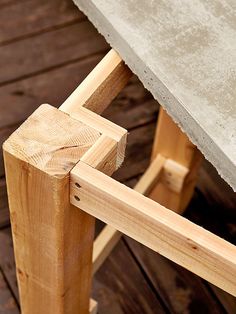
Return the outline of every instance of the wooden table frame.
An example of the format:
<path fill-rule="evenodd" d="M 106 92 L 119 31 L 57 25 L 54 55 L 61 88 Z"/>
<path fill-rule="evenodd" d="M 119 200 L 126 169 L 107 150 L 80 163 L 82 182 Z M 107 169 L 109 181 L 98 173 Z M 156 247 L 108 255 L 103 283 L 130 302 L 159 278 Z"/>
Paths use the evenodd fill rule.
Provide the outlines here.
<path fill-rule="evenodd" d="M 99 115 L 126 84 L 132 74 L 116 52 L 112 49 L 58 110 L 48 105 L 41 105 L 3 145 L 17 273 L 22 313 L 27 314 L 59 313 L 72 314 L 96 313 L 96 302 L 91 299 L 89 304 L 92 274 L 96 272 L 118 241 L 122 232 L 235 296 L 236 292 L 236 247 L 179 215 L 184 211 L 192 195 L 198 170 L 202 157 L 200 153 L 162 108 L 161 108 L 153 147 L 152 162 L 136 186 L 133 190 L 112 179 L 111 174 L 121 165 L 124 158 L 127 134 L 126 130 L 103 118 Z M 95 216 L 107 224 L 93 244 Z"/>

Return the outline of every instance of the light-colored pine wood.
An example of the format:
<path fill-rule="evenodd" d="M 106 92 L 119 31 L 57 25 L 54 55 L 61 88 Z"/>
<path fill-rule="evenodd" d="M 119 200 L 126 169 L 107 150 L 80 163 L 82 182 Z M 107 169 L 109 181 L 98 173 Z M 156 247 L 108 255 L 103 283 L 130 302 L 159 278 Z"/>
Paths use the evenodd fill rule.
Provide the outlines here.
<path fill-rule="evenodd" d="M 128 67 L 124 63 L 118 54 L 113 49 L 112 48 L 93 70 L 59 108 L 60 110 L 65 112 L 77 120 L 97 130 L 101 133 L 114 140 L 118 143 L 117 148 L 117 154 L 116 167 L 118 168 L 123 162 L 124 158 L 127 136 L 127 131 L 123 128 L 98 115 L 109 105 L 113 98 L 115 98 L 128 81 L 132 74 Z"/>
<path fill-rule="evenodd" d="M 93 273 L 95 273 L 100 267 L 109 255 L 120 239 L 123 234 L 117 230 L 110 225 L 106 225 L 100 233 L 96 238 L 94 242 L 93 259 Z M 164 166 L 166 159 L 160 155 L 158 155 L 140 179 L 134 188 L 138 192 L 144 195 L 148 195 L 150 191 L 160 178 L 162 174 L 162 170 Z"/>
<path fill-rule="evenodd" d="M 135 191 L 117 182 L 111 178 L 80 161 L 71 172 L 71 186 L 70 195 L 71 203 L 115 228 L 121 232 L 131 237 L 205 279 L 235 296 L 236 296 L 236 247 L 226 241 L 189 221 L 177 214 Z M 76 186 L 77 182 L 80 186 L 79 190 Z"/>
<path fill-rule="evenodd" d="M 127 130 L 113 123 L 106 119 L 91 111 L 86 108 L 81 107 L 75 112 L 69 113 L 71 117 L 75 118 L 76 120 L 80 121 L 85 124 L 96 130 L 102 134 L 117 142 L 117 150 L 116 167 L 118 168 L 122 163 L 124 159 L 126 145 L 127 137 Z"/>
<path fill-rule="evenodd" d="M 173 121 L 162 107 L 160 109 L 157 126 L 155 138 L 153 146 L 152 159 L 158 154 L 161 154 L 165 157 L 170 159 L 187 168 L 189 171 L 184 180 L 181 192 L 175 191 L 177 190 L 167 183 L 168 169 L 163 177 L 165 179 L 157 185 L 150 194 L 150 198 L 158 202 L 168 208 L 176 212 L 181 213 L 184 211 L 192 196 L 196 182 L 197 172 L 201 164 L 202 156 L 198 149 L 191 143 L 186 134 L 183 133 L 177 124 Z"/>
<path fill-rule="evenodd" d="M 171 159 L 166 159 L 166 160 L 162 174 L 161 182 L 165 184 L 170 190 L 175 192 L 177 193 L 181 193 L 183 188 L 186 177 L 189 173 L 189 169 L 183 166 Z"/>
<path fill-rule="evenodd" d="M 90 299 L 89 314 L 97 314 L 98 309 L 98 305 L 96 301 L 92 299 Z"/>
<path fill-rule="evenodd" d="M 103 134 L 91 148 L 84 155 L 81 159 L 81 161 L 102 172 L 108 175 L 112 175 L 112 174 L 117 168 L 116 156 L 117 154 L 117 142 Z M 106 225 L 94 242 L 93 253 L 93 274 L 97 271 L 108 256 L 119 240 L 121 236 L 120 232 L 110 226 Z"/>
<path fill-rule="evenodd" d="M 75 314 L 79 313 L 84 314 L 89 313 L 89 305 L 92 265 L 92 251 L 94 232 L 94 218 L 70 204 L 69 197 L 69 173 L 71 169 L 83 155 L 100 137 L 100 133 L 93 129 L 73 119 L 66 114 L 48 105 L 41 105 L 26 121 L 19 129 L 14 132 L 4 144 L 4 156 L 11 218 L 17 274 L 20 295 L 22 314 L 58 313 Z"/>
<path fill-rule="evenodd" d="M 99 170 L 108 175 L 112 175 L 117 168 L 118 168 L 117 161 L 117 150 L 118 143 L 114 140 L 110 138 L 103 134 L 100 137 L 92 147 L 82 156 L 81 161 Z"/>
<path fill-rule="evenodd" d="M 109 174 L 113 173 L 121 164 L 124 158 L 127 131 L 90 111 L 102 112 L 128 80 L 132 73 L 114 50 L 111 50 L 85 80 L 65 102 L 60 108 L 65 114 L 48 106 L 41 106 L 10 138 L 5 145 L 5 160 L 8 177 L 8 187 L 12 216 L 13 230 L 13 234 L 17 266 L 19 270 L 18 277 L 23 313 L 30 313 L 50 313 L 87 313 L 89 304 L 89 288 L 91 280 L 91 270 L 92 236 L 94 228 L 94 218 L 87 214 L 74 208 L 69 202 L 68 175 L 70 170 L 81 157 L 85 162 Z M 19 182 L 23 179 L 21 194 L 15 192 L 18 186 L 14 184 L 14 174 Z M 48 261 L 49 249 L 43 252 L 43 242 L 47 242 L 48 247 L 54 249 Z M 33 238 L 26 224 L 33 224 L 37 237 Z M 16 206 L 20 202 L 21 206 L 16 216 Z M 34 259 L 34 249 L 38 249 Z M 28 166 L 30 171 L 23 172 Z M 31 291 L 26 299 L 27 290 Z M 26 207 L 31 219 L 26 214 Z M 29 181 L 33 189 L 27 185 Z M 38 266 L 33 265 L 39 260 Z M 42 196 L 42 191 L 48 193 Z M 16 225 L 20 236 L 16 232 Z M 83 253 L 83 257 L 77 255 Z M 92 311 L 96 311 L 94 305 Z M 70 233 L 68 226 L 70 222 Z"/>
<path fill-rule="evenodd" d="M 80 106 L 86 107 L 92 111 L 99 113 L 103 112 L 104 110 L 117 95 L 126 84 L 132 75 L 132 73 L 117 53 L 112 49 L 109 52 L 86 78 L 78 87 L 68 98 L 63 104 L 60 108 L 60 110 L 72 113 L 77 111 Z"/>
<path fill-rule="evenodd" d="M 163 172 L 164 167 L 166 163 L 166 158 L 159 154 L 155 157 L 155 158 L 151 163 L 145 172 L 136 185 L 135 184 L 134 190 L 146 196 L 149 195 L 150 192 L 160 179 L 161 179 Z"/>

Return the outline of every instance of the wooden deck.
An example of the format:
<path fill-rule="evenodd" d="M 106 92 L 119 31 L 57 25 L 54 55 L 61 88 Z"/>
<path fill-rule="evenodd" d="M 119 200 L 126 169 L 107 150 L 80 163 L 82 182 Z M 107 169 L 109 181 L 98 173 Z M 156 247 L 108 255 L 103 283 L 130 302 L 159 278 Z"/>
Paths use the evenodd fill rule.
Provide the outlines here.
<path fill-rule="evenodd" d="M 99 61 L 109 49 L 108 45 L 82 13 L 75 8 L 71 1 L 55 0 L 48 1 L 44 0 L 1 0 L 0 7 L 0 135 L 1 144 L 41 103 L 48 103 L 58 107 Z M 99 314 L 146 313 L 202 313 L 236 313 L 236 299 L 129 238 L 124 237 L 120 242 L 95 276 L 93 283 L 93 297 L 99 302 Z M 147 166 L 149 161 L 156 120 L 158 113 L 158 104 L 144 88 L 137 78 L 133 77 L 130 82 L 104 114 L 109 119 L 129 130 L 129 137 L 125 163 L 113 176 L 118 180 L 130 186 L 134 185 Z M 185 214 L 187 218 L 236 244 L 236 196 L 224 181 L 220 179 L 211 165 L 205 161 L 201 169 L 194 197 Z M 10 227 L 2 155 L 0 159 L 0 314 L 20 313 L 19 299 L 15 274 L 13 250 Z M 97 222 L 97 233 L 103 225 Z"/>

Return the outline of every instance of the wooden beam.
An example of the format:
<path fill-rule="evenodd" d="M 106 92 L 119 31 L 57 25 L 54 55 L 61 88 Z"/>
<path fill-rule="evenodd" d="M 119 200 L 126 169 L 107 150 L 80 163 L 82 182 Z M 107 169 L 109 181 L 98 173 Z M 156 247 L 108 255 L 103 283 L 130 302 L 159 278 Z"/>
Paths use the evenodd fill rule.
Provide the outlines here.
<path fill-rule="evenodd" d="M 202 228 L 135 191 L 117 182 L 111 178 L 87 165 L 80 161 L 71 172 L 71 190 L 70 199 L 72 204 L 79 207 L 85 211 L 145 245 L 212 283 L 235 296 L 236 296 L 236 247 L 226 241 Z M 77 187 L 78 182 L 80 187 Z"/>
<path fill-rule="evenodd" d="M 118 143 L 117 150 L 116 170 L 122 163 L 124 158 L 127 136 L 127 130 L 119 126 L 100 116 L 95 113 L 102 113 L 110 103 L 117 95 L 126 84 L 132 75 L 132 73 L 117 53 L 112 48 L 93 70 L 59 108 L 60 110 L 69 114 L 70 116 L 83 123 L 94 128 L 101 133 L 114 140 Z"/>
<path fill-rule="evenodd" d="M 77 313 L 88 314 L 90 293 L 92 266 L 92 252 L 94 232 L 94 218 L 83 211 L 70 204 L 69 195 L 69 172 L 84 154 L 100 137 L 100 133 L 93 129 L 73 119 L 66 114 L 48 105 L 41 105 L 4 144 L 4 155 L 11 219 L 17 274 L 20 296 L 22 313 L 26 314 L 59 313 L 73 314 Z"/>
<path fill-rule="evenodd" d="M 93 275 L 98 270 L 109 255 L 120 239 L 123 234 L 117 230 L 110 225 L 106 225 L 100 233 L 96 238 L 94 242 L 93 259 Z M 134 188 L 138 192 L 144 195 L 148 195 L 153 186 L 154 186 L 161 177 L 163 168 L 165 163 L 166 159 L 160 155 L 158 155 L 148 168 Z M 104 173 L 101 168 L 99 170 Z"/>
<path fill-rule="evenodd" d="M 126 145 L 127 139 L 127 130 L 115 124 L 93 112 L 85 108 L 81 107 L 75 112 L 67 112 L 71 115 L 70 116 L 96 130 L 107 137 L 117 142 L 116 166 L 116 169 L 118 169 L 122 163 L 124 159 Z"/>
<path fill-rule="evenodd" d="M 157 185 L 150 194 L 149 197 L 166 207 L 178 213 L 183 213 L 191 198 L 193 193 L 196 181 L 198 169 L 199 169 L 202 159 L 202 155 L 195 145 L 193 145 L 186 135 L 182 131 L 178 125 L 173 121 L 161 106 L 159 114 L 156 132 L 153 146 L 152 159 L 153 160 L 157 154 L 161 154 L 165 157 L 188 169 L 188 172 L 185 177 L 183 182 L 181 183 L 182 187 L 181 190 L 176 190 L 173 186 L 168 184 L 168 168 L 164 173 L 162 182 Z"/>
<path fill-rule="evenodd" d="M 134 188 L 134 190 L 146 196 L 150 194 L 150 192 L 157 183 L 161 178 L 163 173 L 164 167 L 166 163 L 166 158 L 159 154 L 158 154 L 149 166 Z"/>
<path fill-rule="evenodd" d="M 161 182 L 165 184 L 165 186 L 169 188 L 168 189 L 177 193 L 181 193 L 184 187 L 185 180 L 189 172 L 189 169 L 181 165 L 175 161 L 171 159 L 166 159 L 162 175 Z"/>
<path fill-rule="evenodd" d="M 117 142 L 103 134 L 102 134 L 98 140 L 96 142 L 84 155 L 81 159 L 83 162 L 93 167 L 94 168 L 99 170 L 108 175 L 112 175 L 117 168 L 118 168 L 117 161 Z"/>
<path fill-rule="evenodd" d="M 77 111 L 81 105 L 84 107 L 99 114 L 105 110 L 105 109 L 121 90 L 125 86 L 129 79 L 132 75 L 132 73 L 117 53 L 112 48 L 110 51 L 101 61 L 78 87 L 68 98 L 62 105 L 60 108 L 60 110 L 72 113 Z"/>

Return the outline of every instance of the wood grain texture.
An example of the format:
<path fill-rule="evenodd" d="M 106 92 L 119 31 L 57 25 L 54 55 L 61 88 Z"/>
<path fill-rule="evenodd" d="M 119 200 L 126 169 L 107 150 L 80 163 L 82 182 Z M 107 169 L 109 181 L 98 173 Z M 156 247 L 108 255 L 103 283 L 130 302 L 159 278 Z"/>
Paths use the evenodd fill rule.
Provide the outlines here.
<path fill-rule="evenodd" d="M 14 256 L 13 251 L 13 246 L 10 227 L 5 229 L 1 231 L 0 232 L 0 245 L 2 249 L 1 251 L 0 249 L 0 268 L 3 272 L 6 279 L 9 287 L 10 287 L 9 293 L 10 295 L 10 290 L 13 298 L 13 300 L 13 301 L 9 302 L 9 309 L 13 309 L 17 312 L 15 313 L 19 313 L 19 311 L 16 305 L 12 306 L 16 302 L 14 300 L 17 300 L 16 301 L 19 306 L 20 299 L 19 301 L 19 296 L 17 283 L 16 278 L 16 272 Z M 97 303 L 94 299 L 90 299 L 89 312 L 91 314 L 96 314 L 97 312 Z M 5 303 L 5 299 L 1 294 L 0 296 L 0 303 L 4 301 Z M 0 305 L 0 314 L 2 309 Z M 3 314 L 7 314 L 4 310 Z M 7 308 L 4 309 L 7 310 Z"/>
<path fill-rule="evenodd" d="M 84 154 L 80 160 L 96 169 L 105 173 L 108 175 L 112 175 L 118 167 L 117 160 L 118 145 L 116 141 L 103 134 L 100 137 L 92 147 Z"/>
<path fill-rule="evenodd" d="M 200 166 L 202 156 L 196 147 L 192 144 L 188 138 L 174 122 L 162 107 L 158 117 L 157 127 L 153 146 L 152 159 L 158 154 L 162 154 L 164 157 L 169 158 L 184 167 L 189 171 L 183 181 L 181 191 L 177 191 L 168 184 L 168 174 L 170 173 L 167 168 L 163 177 L 165 179 L 157 185 L 150 194 L 150 198 L 158 202 L 164 206 L 178 213 L 182 213 L 186 208 L 193 194 L 193 193 L 197 178 L 197 172 Z"/>
<path fill-rule="evenodd" d="M 94 218 L 70 205 L 69 198 L 69 172 L 82 155 L 87 151 L 100 136 L 98 132 L 71 118 L 66 114 L 48 105 L 42 105 L 26 121 L 4 144 L 4 153 L 14 246 L 22 312 L 27 314 L 48 312 L 55 313 L 88 313 L 90 295 L 92 248 L 94 233 Z"/>
<path fill-rule="evenodd" d="M 120 167 L 124 159 L 126 145 L 127 131 L 115 124 L 101 117 L 97 113 L 102 113 L 105 109 L 125 85 L 132 74 L 132 73 L 124 63 L 117 53 L 113 50 L 110 50 L 94 69 L 60 107 L 60 110 L 68 113 L 73 117 L 99 131 L 104 135 L 117 142 L 117 148 L 116 169 Z"/>
<path fill-rule="evenodd" d="M 151 314 L 162 314 L 166 313 L 165 309 L 148 284 L 138 266 L 135 262 L 127 248 L 121 240 L 114 250 L 112 255 L 105 261 L 104 267 L 100 268 L 96 274 L 94 279 L 93 294 L 94 299 L 99 300 L 99 313 L 104 314 L 121 314 L 125 313 L 134 314 L 140 313 Z"/>
<path fill-rule="evenodd" d="M 74 112 L 69 110 L 72 108 L 70 106 L 67 111 L 70 112 L 70 116 L 83 123 L 93 128 L 105 136 L 113 140 L 117 143 L 116 169 L 118 169 L 121 165 L 124 159 L 127 139 L 127 130 L 117 125 L 102 117 L 88 109 L 81 106 Z"/>
<path fill-rule="evenodd" d="M 105 56 L 101 61 L 90 73 L 86 78 L 68 98 L 63 104 L 60 108 L 63 111 L 69 110 L 68 111 L 76 113 L 80 106 L 82 106 L 94 112 L 98 113 L 102 113 L 109 104 L 113 100 L 126 84 L 132 75 L 132 73 L 117 53 L 112 49 Z"/>
<path fill-rule="evenodd" d="M 1 112 L 0 119 L 0 143 L 2 144 L 27 117 L 37 108 L 39 103 L 47 102 L 58 107 L 78 85 L 101 59 L 103 55 L 99 53 L 96 55 L 73 63 L 24 80 L 7 85 L 0 88 L 0 96 L 2 100 L 0 107 Z M 139 81 L 134 77 L 129 84 L 121 92 L 104 113 L 104 117 L 125 128 L 134 128 L 140 125 L 148 123 L 155 120 L 158 108 L 155 101 L 151 99 L 149 93 L 144 89 Z M 2 153 L 0 156 L 0 174 L 3 175 L 4 171 Z M 14 103 L 14 106 L 5 106 L 6 103 Z"/>
<path fill-rule="evenodd" d="M 160 255 L 137 242 L 125 236 L 124 239 L 135 256 L 159 295 L 160 295 L 170 313 L 180 314 L 187 313 L 194 313 L 198 312 L 201 313 L 222 314 L 223 310 L 221 306 L 216 301 L 198 276 L 190 273 L 186 270 L 170 261 L 169 261 Z M 233 299 L 235 298 L 229 295 L 229 298 Z"/>
<path fill-rule="evenodd" d="M 20 123 L 30 114 L 34 111 L 39 103 L 47 102 L 58 106 L 96 64 L 103 55 L 99 53 L 93 57 L 89 57 L 89 49 L 85 60 L 81 60 L 14 83 L 2 86 L 0 90 L 1 99 L 0 110 L 1 128 L 7 125 L 6 129 L 0 128 L 0 139 L 2 134 L 6 134 L 5 138 L 12 133 L 17 126 L 14 126 L 15 122 Z M 140 82 L 132 79 L 130 83 L 120 94 L 106 111 L 109 119 L 125 128 L 137 128 L 131 131 L 130 143 L 128 149 L 126 162 L 119 175 L 120 180 L 124 181 L 132 176 L 136 177 L 144 171 L 149 162 L 149 158 L 152 132 L 148 130 L 148 125 L 140 129 L 136 127 L 155 121 L 157 110 L 156 103 L 145 90 Z M 140 287 L 130 291 L 131 277 L 143 276 L 137 274 L 137 266 L 133 274 L 128 273 L 123 276 L 123 271 L 127 266 L 127 251 L 121 251 L 120 256 L 126 255 L 120 260 L 116 254 L 116 248 L 109 259 L 99 272 L 99 282 L 96 286 L 97 290 L 96 298 L 99 302 L 100 313 L 110 313 L 111 308 L 120 314 L 133 309 L 141 308 L 135 304 L 142 302 L 142 313 L 149 312 L 153 313 L 155 305 L 149 310 L 145 305 L 145 299 L 136 297 L 140 291 Z M 234 216 L 225 220 L 225 216 L 230 208 L 235 213 L 235 203 L 232 192 L 225 193 L 225 185 L 221 185 L 219 177 L 210 171 L 209 165 L 205 162 L 207 166 L 201 172 L 199 185 L 205 196 L 216 209 L 221 208 L 222 212 L 218 219 L 220 223 L 214 231 L 216 233 L 230 225 L 230 234 L 234 238 Z M 189 313 L 195 313 L 208 308 L 203 306 L 207 302 L 212 305 L 210 300 L 204 301 L 206 295 L 200 292 L 204 290 L 204 284 L 193 280 L 193 276 L 190 272 L 188 281 L 185 269 L 181 269 L 185 275 L 180 276 L 190 291 L 192 281 L 196 284 L 192 290 L 192 303 Z M 0 263 L 5 262 L 4 274 L 14 264 L 10 259 L 6 260 L 11 248 L 9 243 L 9 251 L 6 251 L 6 238 L 0 244 Z M 196 213 L 195 220 L 202 226 L 204 222 L 199 222 L 199 216 L 209 216 L 215 220 L 215 211 L 208 213 L 209 205 L 205 204 L 204 211 Z M 38 1 L 21 1 L 20 5 L 16 0 L 1 0 L 0 9 L 6 4 L 15 2 L 16 7 L 21 8 L 26 7 L 26 3 L 34 2 L 37 6 Z M 152 262 L 154 268 L 153 272 L 158 278 L 149 276 L 157 286 L 161 280 L 155 267 L 158 262 Z M 14 19 L 8 19 L 13 14 L 7 14 L 7 19 L 12 26 L 11 30 L 19 32 L 19 28 L 14 26 Z M 118 290 L 116 279 L 123 278 L 123 289 Z M 179 302 L 183 299 L 181 294 L 172 290 L 175 296 L 179 295 L 173 301 Z M 154 294 L 149 298 L 145 295 L 148 305 L 153 304 Z M 57 16 L 57 22 L 61 23 L 62 19 L 68 18 L 63 14 Z M 233 309 L 234 298 L 231 296 L 231 313 L 235 314 L 235 306 Z M 115 273 L 111 281 L 107 281 L 107 274 Z M 52 19 L 48 18 L 46 22 L 50 23 L 53 18 L 55 11 L 51 10 Z M 11 54 L 13 60 L 17 51 L 12 49 Z M 68 53 L 67 58 L 70 59 L 70 51 L 64 49 L 64 53 Z M 147 268 L 151 274 L 151 263 L 147 263 Z M 22 14 L 16 14 L 16 19 L 20 19 Z M 48 6 L 57 1 L 48 1 Z M 142 148 L 142 157 L 138 152 Z M 30 15 L 26 10 L 27 16 L 32 16 L 34 12 Z M 0 209 L 3 201 L 0 198 Z M 207 229 L 213 223 L 209 222 Z M 166 295 L 161 300 L 167 300 Z M 29 23 L 21 26 L 28 27 Z M 227 293 L 226 300 L 230 297 Z M 211 301 L 215 298 L 212 294 Z M 3 217 L 0 211 L 0 219 Z M 172 268 L 176 269 L 174 263 Z M 15 104 L 10 106 L 5 104 Z M 153 129 L 152 124 L 149 129 Z M 9 9 L 13 8 L 10 4 Z"/>
<path fill-rule="evenodd" d="M 4 86 L 0 88 L 0 96 L 2 100 L 0 107 L 1 114 L 0 117 L 0 144 L 2 144 L 19 126 L 33 111 L 37 109 L 39 103 L 44 103 L 45 101 L 58 107 L 68 96 L 69 92 L 73 90 L 85 77 L 94 66 L 99 62 L 102 57 L 102 54 L 98 54 L 85 60 L 81 60 L 66 66 L 48 71 L 44 73 Z M 4 170 L 2 152 L 0 153 L 0 174 L 4 175 Z M 6 106 L 5 103 L 14 103 L 14 106 Z M 68 51 L 67 59 L 69 58 L 70 52 Z M 90 53 L 88 49 L 86 53 Z"/>
<path fill-rule="evenodd" d="M 79 162 L 71 173 L 71 186 L 70 197 L 71 203 L 77 206 L 131 237 L 163 255 L 235 296 L 236 294 L 236 280 L 235 276 L 236 266 L 234 259 L 236 255 L 236 249 L 233 245 L 185 219 L 133 190 L 126 187 L 100 172 L 90 167 L 82 162 Z M 77 189 L 75 183 L 79 183 L 81 188 Z"/>
<path fill-rule="evenodd" d="M 111 226 L 107 224 L 96 238 L 94 242 L 93 261 L 93 274 L 98 270 L 109 255 L 120 239 L 122 235 L 122 233 Z M 144 195 L 148 195 L 151 189 L 161 177 L 162 172 L 166 159 L 159 154 L 143 175 L 135 186 L 134 190 Z"/>
<path fill-rule="evenodd" d="M 84 21 L 78 24 L 70 25 L 61 29 L 56 29 L 51 32 L 44 33 L 39 36 L 32 37 L 6 45 L 1 47 L 1 56 L 0 65 L 2 69 L 0 76 L 0 83 L 1 85 L 25 78 L 62 65 L 66 64 L 71 61 L 75 61 L 87 56 L 88 50 L 92 53 L 96 53 L 104 51 L 107 49 L 107 45 L 102 38 L 91 25 L 88 21 Z M 11 58 L 11 51 L 16 49 L 17 53 L 13 61 Z M 10 63 L 12 67 L 8 67 Z"/>
<path fill-rule="evenodd" d="M 48 31 L 68 23 L 79 21 L 86 18 L 80 11 L 74 9 L 73 4 L 68 1 L 60 0 L 56 0 L 48 2 L 47 0 L 38 1 L 38 0 L 27 1 L 23 4 L 22 2 L 14 3 L 16 4 L 9 7 L 0 8 L 0 45 L 5 44 L 5 45 L 13 41 L 19 40 L 28 36 L 34 36 L 43 32 Z"/>

